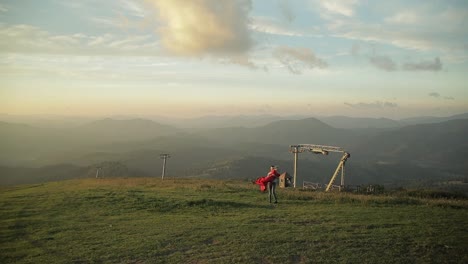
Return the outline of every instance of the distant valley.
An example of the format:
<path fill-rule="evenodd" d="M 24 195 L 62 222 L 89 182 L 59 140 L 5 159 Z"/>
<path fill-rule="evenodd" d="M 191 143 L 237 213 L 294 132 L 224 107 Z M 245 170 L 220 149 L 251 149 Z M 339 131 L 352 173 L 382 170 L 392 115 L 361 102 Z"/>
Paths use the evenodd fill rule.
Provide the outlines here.
<path fill-rule="evenodd" d="M 86 177 L 94 177 L 98 167 L 102 169 L 100 177 L 160 177 L 162 163 L 159 157 L 159 153 L 171 153 L 172 157 L 168 161 L 168 176 L 178 177 L 228 178 L 252 179 L 263 175 L 271 163 L 280 165 L 282 171 L 292 172 L 292 154 L 288 152 L 289 145 L 307 143 L 342 146 L 352 154 L 347 166 L 347 184 L 383 184 L 394 187 L 403 186 L 417 186 L 440 187 L 449 182 L 468 182 L 468 113 L 450 117 L 429 117 L 398 120 L 338 116 L 322 118 L 307 118 L 293 117 L 287 120 L 272 116 L 232 117 L 228 119 L 207 117 L 185 122 L 185 127 L 178 125 L 176 121 L 164 123 L 146 119 L 118 119 L 108 118 L 80 123 L 71 126 L 50 126 L 30 123 L 26 124 L 0 121 L 0 184 L 7 185 Z M 299 184 L 303 180 L 324 182 L 328 180 L 336 166 L 340 156 L 332 154 L 328 156 L 301 153 L 300 162 Z"/>

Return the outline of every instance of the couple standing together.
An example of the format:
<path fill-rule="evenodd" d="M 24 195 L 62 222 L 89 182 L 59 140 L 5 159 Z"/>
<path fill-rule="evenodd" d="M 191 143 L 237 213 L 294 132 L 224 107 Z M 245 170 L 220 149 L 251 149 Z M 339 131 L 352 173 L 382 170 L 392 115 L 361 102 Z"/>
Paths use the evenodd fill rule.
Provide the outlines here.
<path fill-rule="evenodd" d="M 276 188 L 278 184 L 278 179 L 280 175 L 277 171 L 278 167 L 273 165 L 271 165 L 270 170 L 267 176 L 258 178 L 254 183 L 260 185 L 260 190 L 264 192 L 267 188 L 268 189 L 269 197 L 269 202 L 272 203 L 272 198 L 274 198 L 274 203 L 275 203 L 279 202 L 277 201 Z"/>

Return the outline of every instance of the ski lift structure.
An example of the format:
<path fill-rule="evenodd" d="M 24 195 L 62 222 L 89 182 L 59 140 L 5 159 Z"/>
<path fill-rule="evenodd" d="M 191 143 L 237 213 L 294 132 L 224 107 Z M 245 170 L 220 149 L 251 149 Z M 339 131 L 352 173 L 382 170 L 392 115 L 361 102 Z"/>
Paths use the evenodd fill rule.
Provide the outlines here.
<path fill-rule="evenodd" d="M 167 153 L 162 153 L 164 154 L 160 154 L 160 159 L 163 159 L 162 174 L 161 178 L 163 181 L 166 173 L 166 167 L 167 159 L 172 157 L 171 156 L 171 155 Z"/>
<path fill-rule="evenodd" d="M 97 166 L 96 169 L 96 173 L 95 178 L 99 178 L 99 174 L 102 167 L 101 166 Z"/>
<path fill-rule="evenodd" d="M 351 154 L 340 147 L 322 145 L 312 144 L 300 144 L 298 145 L 290 145 L 289 152 L 294 153 L 294 166 L 293 183 L 293 187 L 296 188 L 296 183 L 298 168 L 298 159 L 299 153 L 310 152 L 316 154 L 327 155 L 331 152 L 341 153 L 343 154 L 339 162 L 337 167 L 330 180 L 326 187 L 325 191 L 327 192 L 336 187 L 341 191 L 344 187 L 345 171 L 345 164 L 350 155 Z M 337 176 L 341 171 L 341 181 L 339 186 L 333 184 Z M 316 189 L 320 186 L 312 184 L 312 189 Z M 304 182 L 303 187 L 310 185 L 311 183 Z"/>

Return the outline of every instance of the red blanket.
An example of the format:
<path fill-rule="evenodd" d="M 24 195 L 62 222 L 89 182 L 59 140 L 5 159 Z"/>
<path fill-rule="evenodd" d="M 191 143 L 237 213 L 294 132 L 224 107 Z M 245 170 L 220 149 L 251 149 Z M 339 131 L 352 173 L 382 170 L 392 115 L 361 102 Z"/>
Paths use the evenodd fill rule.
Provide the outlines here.
<path fill-rule="evenodd" d="M 260 191 L 265 192 L 266 190 L 267 183 L 270 182 L 274 181 L 276 179 L 276 175 L 271 175 L 269 176 L 261 177 L 256 180 L 255 183 L 256 185 L 257 183 L 260 187 Z"/>

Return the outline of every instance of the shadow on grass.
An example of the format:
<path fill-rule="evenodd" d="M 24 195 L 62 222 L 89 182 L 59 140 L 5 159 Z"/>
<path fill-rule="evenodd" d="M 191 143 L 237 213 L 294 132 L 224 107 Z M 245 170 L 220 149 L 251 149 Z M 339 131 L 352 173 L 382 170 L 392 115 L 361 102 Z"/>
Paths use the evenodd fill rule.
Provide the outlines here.
<path fill-rule="evenodd" d="M 236 208 L 268 208 L 271 206 L 256 204 L 244 203 L 240 202 L 228 201 L 222 201 L 210 199 L 200 199 L 198 200 L 194 200 L 188 201 L 186 202 L 186 206 L 191 207 L 195 207 L 208 208 L 212 207 L 217 208 L 231 208 L 229 209 Z"/>

